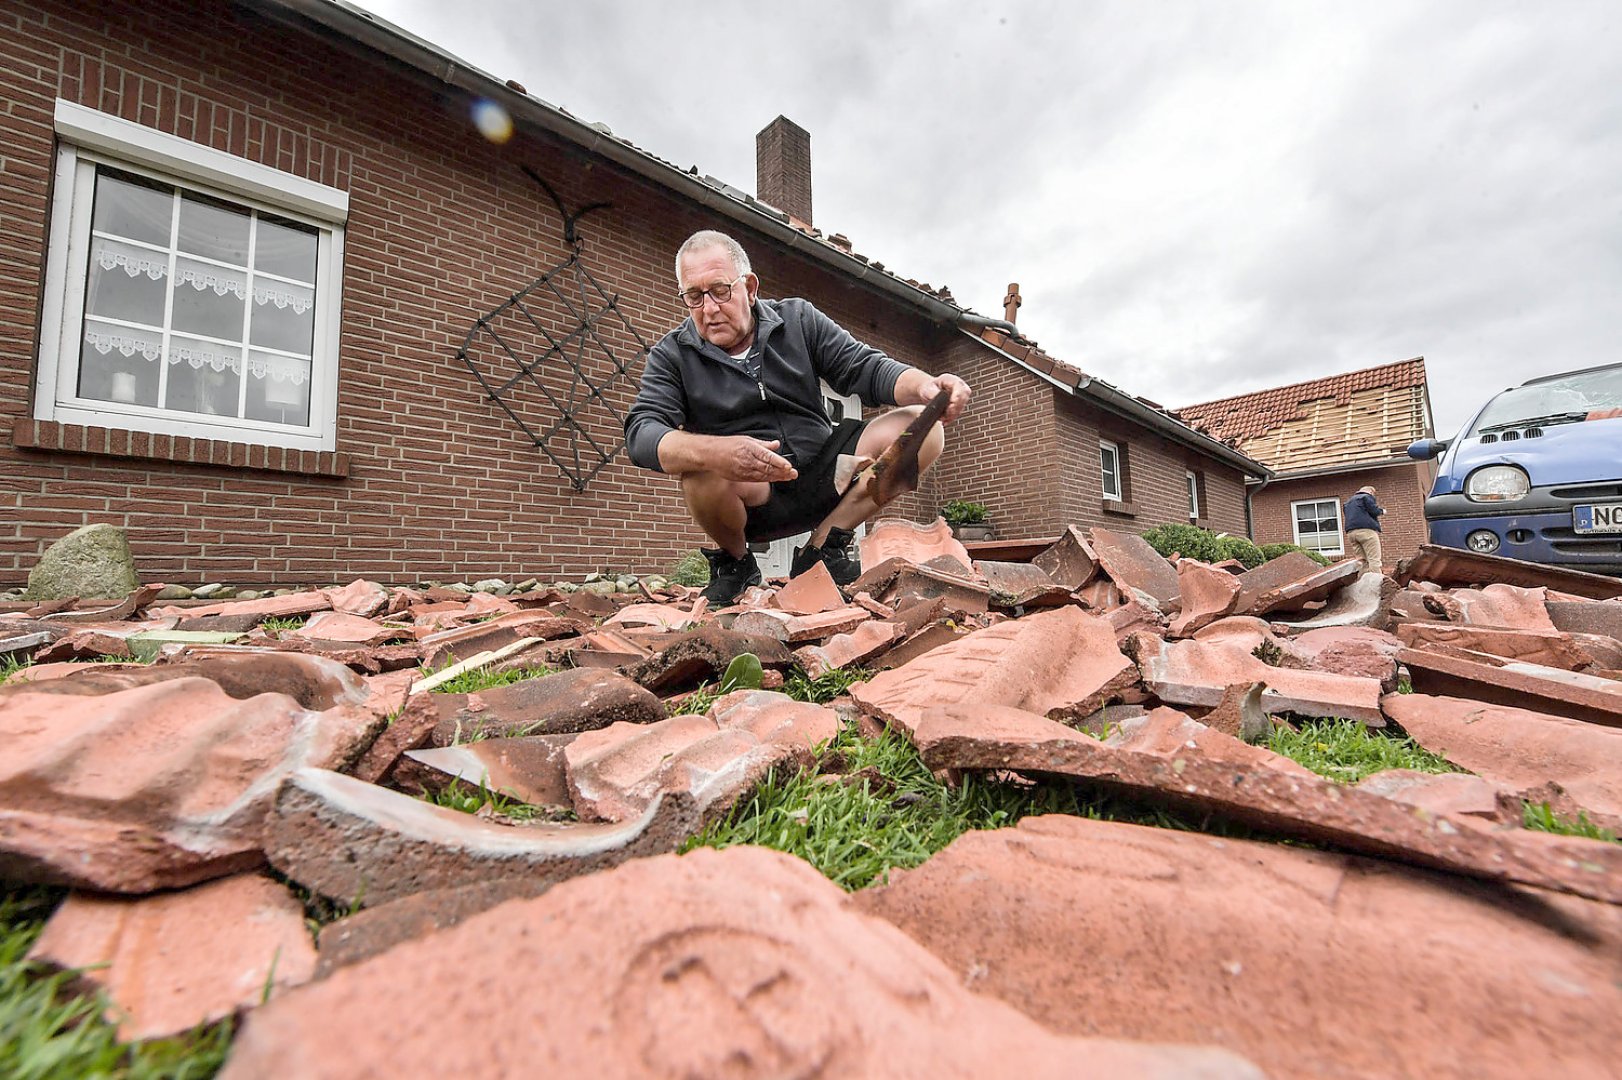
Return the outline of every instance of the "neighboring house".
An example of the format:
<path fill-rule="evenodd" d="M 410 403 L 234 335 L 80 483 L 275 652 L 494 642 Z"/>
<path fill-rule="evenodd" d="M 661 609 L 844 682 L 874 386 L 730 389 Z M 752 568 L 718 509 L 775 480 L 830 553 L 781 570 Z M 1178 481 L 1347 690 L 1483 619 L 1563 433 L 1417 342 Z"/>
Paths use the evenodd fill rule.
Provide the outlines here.
<path fill-rule="evenodd" d="M 1183 421 L 1230 443 L 1276 472 L 1271 482 L 1252 484 L 1253 538 L 1259 543 L 1292 542 L 1333 557 L 1346 553 L 1342 504 L 1363 485 L 1372 483 L 1386 512 L 1382 520 L 1382 559 L 1389 565 L 1416 552 L 1427 537 L 1422 505 L 1434 478 L 1434 463 L 1409 460 L 1405 451 L 1411 442 L 1434 434 L 1423 357 L 1176 409 Z"/>
<path fill-rule="evenodd" d="M 680 241 L 704 226 L 729 230 L 749 249 L 768 296 L 804 295 L 862 339 L 930 371 L 958 371 L 977 394 L 925 489 L 894 510 L 924 520 L 951 497 L 987 502 L 1002 536 L 1052 536 L 1071 521 L 1138 529 L 1191 515 L 1227 531 L 1243 530 L 1244 479 L 1267 475 L 1256 462 L 1141 400 L 1062 365 L 968 313 L 947 292 L 901 279 L 811 226 L 809 136 L 781 118 L 760 134 L 760 198 L 667 163 L 354 7 L 331 0 L 246 0 L 217 4 L 47 0 L 0 14 L 0 253 L 11 270 L 0 281 L 0 583 L 19 583 L 48 543 L 82 524 L 123 524 L 146 579 L 264 584 L 578 574 L 595 568 L 658 570 L 701 541 L 671 480 L 634 468 L 617 445 L 645 348 L 683 319 L 670 268 Z"/>

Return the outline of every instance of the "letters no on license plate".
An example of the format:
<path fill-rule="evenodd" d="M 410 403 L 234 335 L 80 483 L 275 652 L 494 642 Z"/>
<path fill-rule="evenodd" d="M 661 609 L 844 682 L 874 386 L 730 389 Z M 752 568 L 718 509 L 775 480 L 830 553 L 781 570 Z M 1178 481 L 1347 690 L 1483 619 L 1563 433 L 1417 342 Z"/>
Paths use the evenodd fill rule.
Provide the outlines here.
<path fill-rule="evenodd" d="M 1604 503 L 1606 504 L 1579 505 L 1573 506 L 1573 528 L 1576 533 L 1622 533 L 1622 503 Z"/>

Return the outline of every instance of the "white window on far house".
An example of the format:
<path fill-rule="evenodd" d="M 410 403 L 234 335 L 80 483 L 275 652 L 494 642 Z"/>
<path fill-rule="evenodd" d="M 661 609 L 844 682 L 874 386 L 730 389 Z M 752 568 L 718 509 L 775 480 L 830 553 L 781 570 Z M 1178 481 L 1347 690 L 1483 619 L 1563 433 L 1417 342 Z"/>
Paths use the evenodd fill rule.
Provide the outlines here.
<path fill-rule="evenodd" d="M 1304 548 L 1326 555 L 1341 555 L 1344 549 L 1343 545 L 1339 502 L 1334 499 L 1292 502 L 1292 509 L 1295 543 Z"/>
<path fill-rule="evenodd" d="M 1103 496 L 1107 499 L 1121 500 L 1123 496 L 1119 448 L 1114 442 L 1100 441 L 1100 460 Z"/>
<path fill-rule="evenodd" d="M 342 241 L 348 199 L 342 192 L 67 102 L 57 104 L 58 154 L 35 415 L 38 419 L 304 449 L 334 449 Z"/>
<path fill-rule="evenodd" d="M 1199 480 L 1197 474 L 1192 471 L 1185 472 L 1188 503 L 1188 516 L 1191 521 L 1197 520 L 1200 516 L 1199 493 Z"/>

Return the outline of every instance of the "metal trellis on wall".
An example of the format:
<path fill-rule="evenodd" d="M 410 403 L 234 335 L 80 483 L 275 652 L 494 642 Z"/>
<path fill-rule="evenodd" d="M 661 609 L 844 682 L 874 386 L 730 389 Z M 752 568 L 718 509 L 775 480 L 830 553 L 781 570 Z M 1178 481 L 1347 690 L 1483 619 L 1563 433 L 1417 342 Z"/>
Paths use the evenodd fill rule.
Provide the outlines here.
<path fill-rule="evenodd" d="M 619 380 L 626 379 L 651 348 L 619 307 L 618 299 L 583 264 L 576 222 L 587 213 L 610 205 L 596 202 L 570 216 L 551 187 L 526 166 L 525 171 L 552 197 L 564 222 L 564 240 L 571 253 L 494 310 L 478 318 L 456 353 L 488 394 L 539 449 L 564 473 L 577 493 L 624 447 L 623 416 L 604 393 Z M 535 389 L 558 415 L 542 433 L 522 416 L 520 393 Z M 594 436 L 587 426 L 588 412 L 599 406 L 619 429 L 618 437 Z M 627 360 L 609 341 L 614 323 L 637 345 L 637 352 Z M 536 310 L 544 304 L 563 317 L 549 320 Z M 571 374 L 565 392 L 557 375 L 566 366 Z"/>

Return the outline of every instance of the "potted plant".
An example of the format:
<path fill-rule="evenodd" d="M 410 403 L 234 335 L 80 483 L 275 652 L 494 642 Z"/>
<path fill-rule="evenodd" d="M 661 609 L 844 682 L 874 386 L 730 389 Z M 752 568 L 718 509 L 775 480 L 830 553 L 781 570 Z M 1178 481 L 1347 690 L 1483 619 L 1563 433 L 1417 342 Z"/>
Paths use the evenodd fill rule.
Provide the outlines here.
<path fill-rule="evenodd" d="M 954 535 L 961 540 L 988 540 L 994 536 L 994 527 L 986 521 L 987 507 L 983 504 L 965 500 L 951 500 L 942 509 L 941 514 L 951 528 Z"/>

